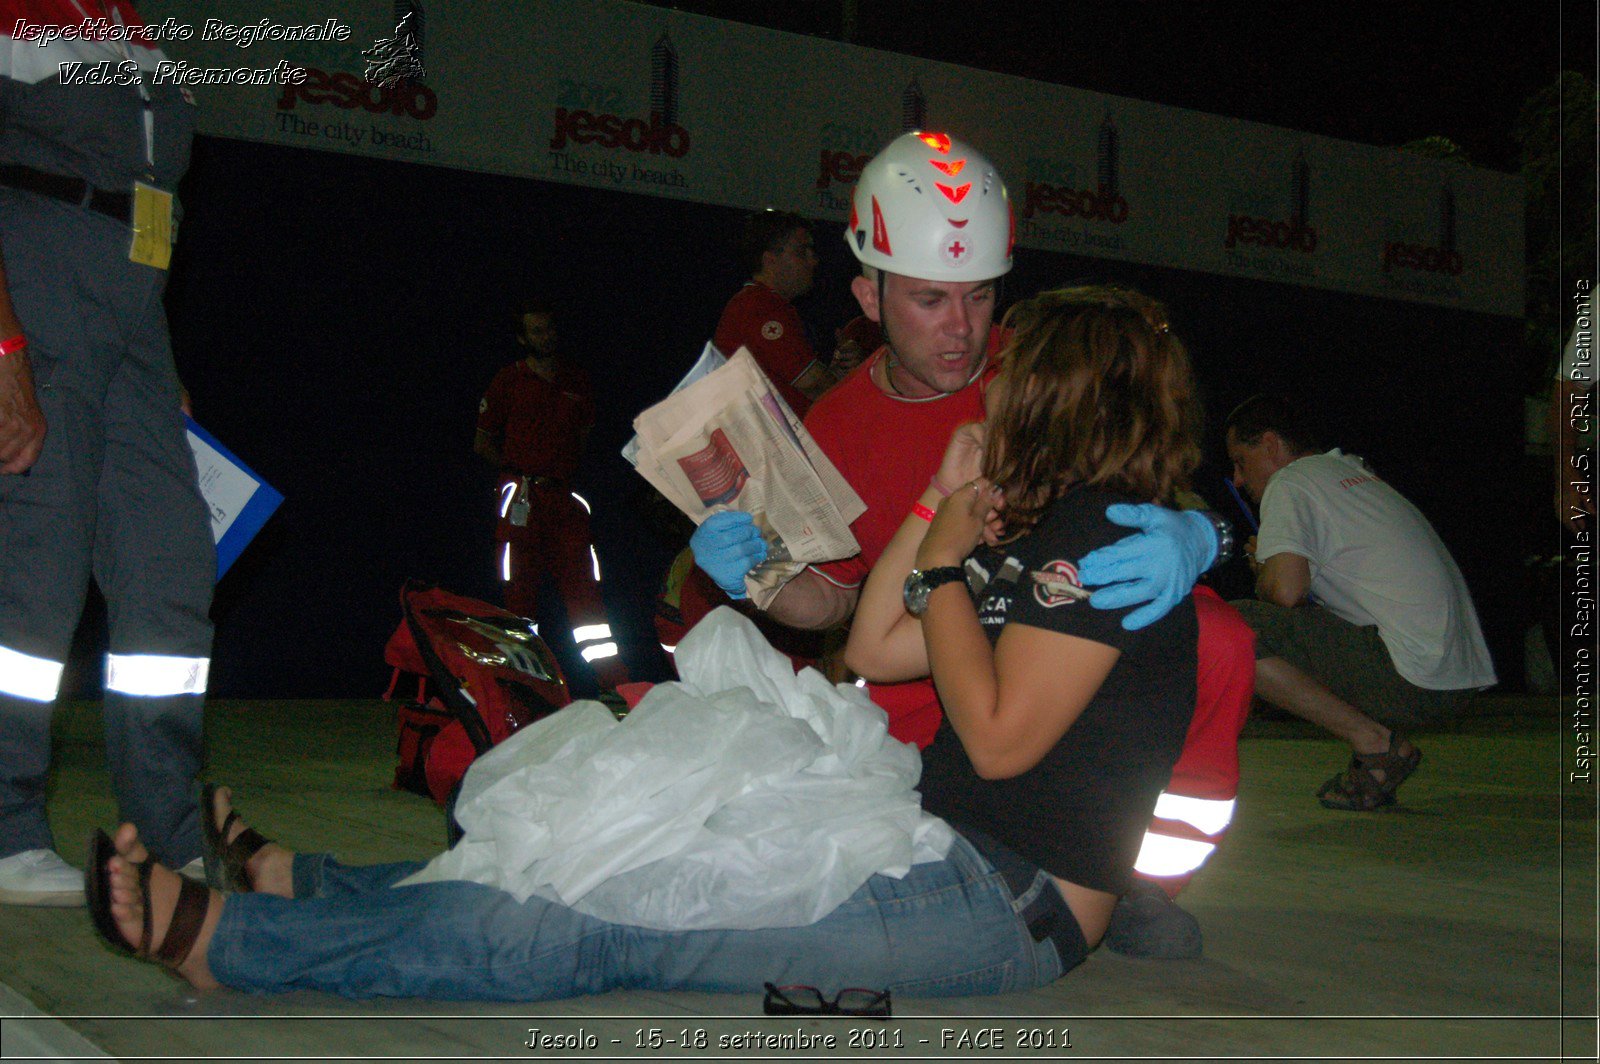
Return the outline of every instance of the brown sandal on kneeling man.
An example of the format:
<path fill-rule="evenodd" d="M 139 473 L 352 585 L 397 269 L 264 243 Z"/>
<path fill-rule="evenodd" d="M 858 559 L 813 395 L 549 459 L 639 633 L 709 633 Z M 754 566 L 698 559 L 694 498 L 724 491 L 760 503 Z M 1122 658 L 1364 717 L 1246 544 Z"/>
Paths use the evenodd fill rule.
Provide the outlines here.
<path fill-rule="evenodd" d="M 1325 782 L 1316 794 L 1324 808 L 1348 811 L 1372 811 L 1395 804 L 1398 787 L 1416 770 L 1422 758 L 1422 751 L 1397 732 L 1391 732 L 1389 748 L 1383 752 L 1368 754 L 1354 754 L 1346 770 Z M 1398 749 L 1403 745 L 1410 747 L 1409 753 L 1401 754 Z"/>

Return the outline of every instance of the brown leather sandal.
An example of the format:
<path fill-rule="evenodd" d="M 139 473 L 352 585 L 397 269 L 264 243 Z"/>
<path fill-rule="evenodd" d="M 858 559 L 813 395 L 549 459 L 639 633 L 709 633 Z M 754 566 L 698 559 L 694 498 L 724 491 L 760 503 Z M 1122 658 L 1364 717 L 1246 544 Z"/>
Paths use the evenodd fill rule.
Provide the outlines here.
<path fill-rule="evenodd" d="M 151 949 L 153 918 L 149 884 L 155 860 L 150 858 L 136 864 L 143 911 L 143 923 L 140 941 L 137 946 L 128 942 L 118 927 L 111 911 L 110 874 L 106 864 L 117 852 L 110 837 L 102 830 L 97 829 L 91 839 L 89 858 L 86 868 L 86 887 L 87 901 L 94 927 L 103 939 L 119 951 L 146 960 L 154 960 L 175 970 L 187 960 L 205 921 L 211 897 L 208 888 L 179 875 L 180 888 L 167 930 L 159 947 Z"/>
<path fill-rule="evenodd" d="M 205 874 L 208 886 L 223 892 L 251 893 L 255 889 L 246 869 L 247 862 L 271 841 L 252 828 L 246 828 L 229 842 L 228 835 L 234 824 L 242 818 L 231 809 L 220 828 L 216 825 L 214 803 L 217 785 L 205 782 L 201 787 L 200 806 Z"/>
<path fill-rule="evenodd" d="M 1370 754 L 1354 754 L 1346 770 L 1325 782 L 1317 792 L 1318 799 L 1325 808 L 1347 811 L 1371 811 L 1395 804 L 1397 789 L 1417 768 L 1422 758 L 1421 750 L 1412 744 L 1411 754 L 1402 755 L 1397 752 L 1399 746 L 1407 741 L 1400 733 L 1392 731 L 1388 751 Z"/>

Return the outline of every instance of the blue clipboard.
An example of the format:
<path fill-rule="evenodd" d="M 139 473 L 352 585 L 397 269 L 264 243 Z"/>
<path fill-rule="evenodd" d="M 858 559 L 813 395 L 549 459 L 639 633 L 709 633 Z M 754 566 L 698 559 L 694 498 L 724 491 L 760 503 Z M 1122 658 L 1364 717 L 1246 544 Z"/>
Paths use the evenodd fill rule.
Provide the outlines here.
<path fill-rule="evenodd" d="M 218 581 L 225 574 L 283 501 L 283 495 L 268 484 L 190 417 L 184 415 L 189 443 L 195 455 L 201 492 L 209 509 L 216 550 Z"/>

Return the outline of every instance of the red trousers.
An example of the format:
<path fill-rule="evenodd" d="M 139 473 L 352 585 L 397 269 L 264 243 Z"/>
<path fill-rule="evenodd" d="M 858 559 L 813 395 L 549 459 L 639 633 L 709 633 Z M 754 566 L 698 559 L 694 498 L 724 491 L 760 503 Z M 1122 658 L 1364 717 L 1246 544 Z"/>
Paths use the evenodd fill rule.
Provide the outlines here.
<path fill-rule="evenodd" d="M 1157 883 L 1174 896 L 1213 853 L 1232 820 L 1239 779 L 1238 739 L 1254 694 L 1254 633 L 1239 613 L 1208 588 L 1197 586 L 1193 592 L 1199 630 L 1196 710 L 1169 784 L 1161 795 L 1135 867 L 1136 875 Z"/>
<path fill-rule="evenodd" d="M 502 485 L 496 538 L 499 543 L 499 560 L 506 609 L 530 619 L 538 616 L 539 597 L 547 579 L 553 582 L 567 613 L 575 644 L 602 687 L 612 688 L 629 679 L 608 621 L 601 592 L 599 562 L 592 546 L 588 507 L 560 481 L 531 478 L 509 480 Z"/>

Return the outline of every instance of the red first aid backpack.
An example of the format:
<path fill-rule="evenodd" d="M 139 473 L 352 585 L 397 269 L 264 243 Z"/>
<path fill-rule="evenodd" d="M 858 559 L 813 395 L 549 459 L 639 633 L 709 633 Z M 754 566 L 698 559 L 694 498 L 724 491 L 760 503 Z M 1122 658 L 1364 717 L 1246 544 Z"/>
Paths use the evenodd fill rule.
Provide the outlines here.
<path fill-rule="evenodd" d="M 385 661 L 395 669 L 385 700 L 396 701 L 399 734 L 394 785 L 446 803 L 473 760 L 521 728 L 571 702 L 565 679 L 551 651 L 535 633 L 531 622 L 503 609 L 418 581 L 409 581 L 400 592 L 403 620 L 385 647 Z M 395 698 L 403 678 L 416 680 L 415 698 Z"/>

